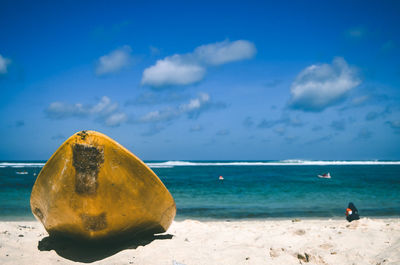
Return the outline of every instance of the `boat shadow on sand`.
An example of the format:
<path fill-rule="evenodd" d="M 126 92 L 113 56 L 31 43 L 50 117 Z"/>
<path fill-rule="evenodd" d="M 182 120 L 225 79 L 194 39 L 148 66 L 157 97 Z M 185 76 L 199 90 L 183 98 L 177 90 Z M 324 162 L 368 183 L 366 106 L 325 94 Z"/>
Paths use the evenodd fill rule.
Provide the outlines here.
<path fill-rule="evenodd" d="M 120 242 L 116 241 L 105 243 L 98 243 L 94 244 L 92 243 L 75 241 L 67 238 L 55 237 L 45 237 L 38 242 L 38 249 L 41 251 L 49 251 L 54 250 L 60 256 L 69 260 L 78 262 L 89 263 L 104 259 L 113 255 L 123 250 L 130 249 L 135 249 L 140 246 L 145 246 L 156 240 L 172 239 L 174 235 L 168 234 L 163 234 L 159 235 L 150 235 Z"/>

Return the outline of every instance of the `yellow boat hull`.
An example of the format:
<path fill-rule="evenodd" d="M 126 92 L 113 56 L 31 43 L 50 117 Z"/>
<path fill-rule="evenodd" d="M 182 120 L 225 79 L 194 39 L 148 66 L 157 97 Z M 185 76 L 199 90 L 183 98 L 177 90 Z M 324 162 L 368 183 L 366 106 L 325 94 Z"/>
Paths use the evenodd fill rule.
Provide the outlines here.
<path fill-rule="evenodd" d="M 152 170 L 139 159 L 122 146 L 110 138 L 100 133 L 93 131 L 83 131 L 73 135 L 61 145 L 44 166 L 37 178 L 31 193 L 31 208 L 35 217 L 42 222 L 45 228 L 51 236 L 65 236 L 77 239 L 94 240 L 100 240 L 110 238 L 130 238 L 139 233 L 160 233 L 166 231 L 174 219 L 176 212 L 176 206 L 173 198 L 165 186 Z"/>

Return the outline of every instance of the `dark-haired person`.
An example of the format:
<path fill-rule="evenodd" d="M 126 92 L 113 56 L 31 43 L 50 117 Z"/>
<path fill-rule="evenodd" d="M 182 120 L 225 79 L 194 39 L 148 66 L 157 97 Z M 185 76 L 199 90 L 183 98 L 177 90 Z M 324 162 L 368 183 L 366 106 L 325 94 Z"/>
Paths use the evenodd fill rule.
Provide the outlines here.
<path fill-rule="evenodd" d="M 355 206 L 352 202 L 350 202 L 346 210 L 346 219 L 350 222 L 355 220 L 359 220 L 360 219 L 357 208 Z"/>

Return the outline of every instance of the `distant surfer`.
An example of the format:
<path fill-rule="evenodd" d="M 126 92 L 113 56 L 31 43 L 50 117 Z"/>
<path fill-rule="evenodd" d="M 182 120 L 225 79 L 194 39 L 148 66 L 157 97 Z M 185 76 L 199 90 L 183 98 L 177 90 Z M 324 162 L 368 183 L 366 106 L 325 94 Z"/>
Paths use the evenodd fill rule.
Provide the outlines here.
<path fill-rule="evenodd" d="M 319 178 L 325 178 L 330 179 L 331 177 L 330 173 L 329 172 L 321 175 L 318 175 Z"/>
<path fill-rule="evenodd" d="M 224 180 L 223 176 L 219 176 L 219 180 Z"/>
<path fill-rule="evenodd" d="M 355 220 L 359 220 L 360 219 L 357 208 L 355 206 L 352 202 L 350 202 L 346 210 L 346 219 L 350 222 Z"/>

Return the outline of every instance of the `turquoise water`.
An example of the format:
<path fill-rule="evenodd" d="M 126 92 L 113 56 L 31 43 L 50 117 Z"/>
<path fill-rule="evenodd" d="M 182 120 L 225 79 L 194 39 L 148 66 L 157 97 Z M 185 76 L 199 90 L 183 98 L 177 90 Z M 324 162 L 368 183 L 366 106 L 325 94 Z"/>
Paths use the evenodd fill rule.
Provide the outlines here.
<path fill-rule="evenodd" d="M 255 218 L 342 217 L 349 202 L 353 202 L 357 207 L 361 216 L 378 217 L 400 217 L 400 162 L 352 161 L 266 161 L 262 162 L 212 161 L 191 162 L 173 161 L 148 161 L 147 163 L 160 178 L 171 192 L 177 204 L 177 219 L 193 218 L 198 219 L 232 219 Z M 0 220 L 12 220 L 33 219 L 30 209 L 29 202 L 30 193 L 35 180 L 44 162 L 19 162 L 0 162 Z M 328 172 L 332 175 L 332 179 L 321 179 L 316 176 Z M 225 178 L 221 181 L 217 178 L 221 175 Z"/>

